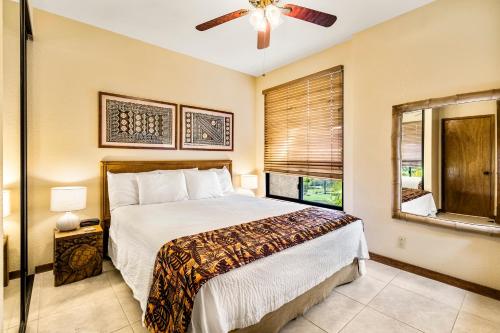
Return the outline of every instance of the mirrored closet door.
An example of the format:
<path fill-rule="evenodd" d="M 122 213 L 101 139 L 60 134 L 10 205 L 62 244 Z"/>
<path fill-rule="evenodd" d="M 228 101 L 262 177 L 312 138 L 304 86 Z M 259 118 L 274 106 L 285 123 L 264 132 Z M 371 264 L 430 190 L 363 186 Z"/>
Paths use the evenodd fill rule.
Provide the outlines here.
<path fill-rule="evenodd" d="M 17 209 L 18 205 L 14 197 L 18 191 L 13 189 L 3 190 L 3 256 L 3 295 L 4 299 L 3 316 L 3 327 L 4 331 L 20 326 L 20 302 L 21 298 L 20 285 L 20 234 L 19 221 Z"/>
<path fill-rule="evenodd" d="M 28 4 L 26 0 L 17 1 L 2 1 L 3 17 L 2 39 L 3 43 L 3 110 L 2 129 L 3 143 L 2 152 L 3 157 L 2 188 L 3 263 L 4 301 L 3 330 L 11 332 L 17 331 L 21 333 L 26 331 L 28 321 L 29 303 L 32 285 L 33 277 L 28 275 L 28 189 L 27 156 L 28 148 L 27 144 L 28 98 L 28 79 L 27 66 L 28 40 L 32 39 L 31 23 Z"/>
<path fill-rule="evenodd" d="M 19 154 L 20 142 L 20 125 L 19 121 L 20 95 L 20 24 L 19 5 L 12 1 L 3 1 L 2 2 L 3 10 L 3 71 L 3 99 L 2 126 L 3 145 L 2 149 L 3 159 L 3 189 L 2 193 L 3 205 L 2 215 L 3 219 L 3 295 L 4 299 L 3 314 L 3 331 L 17 331 L 20 325 L 21 281 L 20 277 L 21 267 L 21 252 L 20 187 L 20 158 Z"/>

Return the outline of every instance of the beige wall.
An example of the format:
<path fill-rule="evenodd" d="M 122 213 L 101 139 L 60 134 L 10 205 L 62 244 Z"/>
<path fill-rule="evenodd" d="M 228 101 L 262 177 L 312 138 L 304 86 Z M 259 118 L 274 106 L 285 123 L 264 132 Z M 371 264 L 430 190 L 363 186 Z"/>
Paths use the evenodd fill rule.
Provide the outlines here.
<path fill-rule="evenodd" d="M 257 159 L 259 171 L 263 169 L 263 89 L 327 68 L 342 64 L 345 66 L 345 168 L 346 210 L 364 219 L 370 251 L 477 283 L 500 289 L 500 239 L 395 220 L 391 218 L 391 107 L 397 104 L 434 97 L 495 88 L 500 88 L 500 0 L 438 0 L 431 4 L 355 35 L 350 41 L 270 73 L 257 80 Z M 398 236 L 407 237 L 406 249 L 398 248 Z"/>
<path fill-rule="evenodd" d="M 105 159 L 150 160 L 211 159 L 232 159 L 234 164 L 234 174 L 253 172 L 255 167 L 255 99 L 255 78 L 106 31 L 41 11 L 34 10 L 35 39 L 30 48 L 29 146 L 30 222 L 29 234 L 30 267 L 52 262 L 52 233 L 57 215 L 49 211 L 49 187 L 78 184 L 88 186 L 88 207 L 81 215 L 87 217 L 99 217 L 99 161 Z M 98 149 L 98 91 L 104 91 L 230 111 L 235 112 L 235 152 L 203 152 L 113 149 Z M 17 171 L 17 115 L 7 113 L 5 127 L 5 181 L 7 186 L 17 188 L 19 177 Z M 14 61 L 17 40 L 4 35 L 6 44 L 6 61 Z M 9 20 L 14 21 L 15 4 L 7 0 L 5 9 Z M 9 93 L 9 102 L 14 112 L 18 102 L 13 99 L 15 93 Z M 14 262 L 10 269 L 17 269 Z"/>
<path fill-rule="evenodd" d="M 12 1 L 4 0 L 2 8 L 4 12 L 3 19 L 3 28 L 2 39 L 5 46 L 2 53 L 3 59 L 3 78 L 5 83 L 2 90 L 3 98 L 3 121 L 2 125 L 3 133 L 3 139 L 2 150 L 4 158 L 2 163 L 3 169 L 3 182 L 4 189 L 11 190 L 11 214 L 2 220 L 5 234 L 9 237 L 8 255 L 9 259 L 9 271 L 19 270 L 20 264 L 20 234 L 19 211 L 19 101 L 19 13 L 16 6 L 12 6 Z"/>
<path fill-rule="evenodd" d="M 440 145 L 439 128 L 439 112 L 433 112 L 433 109 L 426 109 L 424 119 L 425 123 L 424 134 L 424 189 L 428 191 L 432 192 L 434 200 L 437 206 L 439 203 L 439 179 L 440 175 L 439 154 Z"/>
<path fill-rule="evenodd" d="M 439 115 L 440 120 L 449 118 L 462 117 L 467 117 L 479 115 L 496 115 L 497 109 L 497 101 L 484 101 L 480 102 L 468 103 L 452 105 L 440 108 L 437 108 Z"/>

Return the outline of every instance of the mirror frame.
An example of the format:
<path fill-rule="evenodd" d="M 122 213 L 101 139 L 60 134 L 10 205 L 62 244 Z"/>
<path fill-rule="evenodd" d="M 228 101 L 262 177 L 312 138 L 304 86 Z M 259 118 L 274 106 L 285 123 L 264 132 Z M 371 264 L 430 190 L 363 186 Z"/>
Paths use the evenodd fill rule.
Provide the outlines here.
<path fill-rule="evenodd" d="M 496 237 L 500 237 L 500 225 L 496 226 L 492 226 L 468 223 L 442 219 L 435 217 L 423 216 L 407 213 L 401 211 L 401 167 L 402 163 L 401 158 L 401 143 L 402 123 L 403 113 L 406 112 L 466 103 L 497 100 L 500 109 L 500 89 L 461 94 L 439 98 L 429 99 L 392 106 L 392 133 L 391 137 L 392 145 L 392 167 L 393 171 L 392 202 L 392 218 L 407 221 L 432 225 L 464 231 L 490 235 Z M 499 161 L 499 166 L 496 171 L 497 179 L 497 192 L 500 192 L 500 179 L 499 175 L 500 163 L 500 156 L 496 156 Z M 500 143 L 500 132 L 496 140 Z M 497 124 L 500 124 L 500 117 L 497 117 Z M 497 116 L 499 112 L 497 109 Z"/>

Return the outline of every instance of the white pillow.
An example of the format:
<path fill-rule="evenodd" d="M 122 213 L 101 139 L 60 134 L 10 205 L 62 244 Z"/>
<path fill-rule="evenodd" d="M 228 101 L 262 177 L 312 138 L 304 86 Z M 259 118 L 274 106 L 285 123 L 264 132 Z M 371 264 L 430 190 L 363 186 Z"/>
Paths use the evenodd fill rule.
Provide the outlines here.
<path fill-rule="evenodd" d="M 226 194 L 234 192 L 234 190 L 232 182 L 231 175 L 228 169 L 225 166 L 221 169 L 211 169 L 208 171 L 212 171 L 216 173 L 218 178 L 221 189 L 224 195 L 225 194 Z"/>
<path fill-rule="evenodd" d="M 122 206 L 135 205 L 139 204 L 139 200 L 138 187 L 136 179 L 136 174 L 132 173 L 115 173 L 107 172 L 108 192 L 110 210 L 114 210 L 114 209 Z"/>
<path fill-rule="evenodd" d="M 139 204 L 144 205 L 169 202 L 186 200 L 188 199 L 188 195 L 185 178 L 183 172 L 173 170 L 169 172 L 146 174 L 141 174 L 137 175 L 137 180 L 139 192 Z"/>
<path fill-rule="evenodd" d="M 189 199 L 193 200 L 222 197 L 223 193 L 216 173 L 212 171 L 206 170 L 208 171 L 184 171 L 188 193 L 189 193 Z"/>

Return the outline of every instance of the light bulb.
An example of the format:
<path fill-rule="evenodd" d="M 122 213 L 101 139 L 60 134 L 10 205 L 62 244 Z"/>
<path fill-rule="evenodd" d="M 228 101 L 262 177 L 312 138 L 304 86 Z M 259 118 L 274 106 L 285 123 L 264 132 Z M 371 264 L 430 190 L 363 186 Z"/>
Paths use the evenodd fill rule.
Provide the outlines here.
<path fill-rule="evenodd" d="M 265 9 L 265 15 L 270 24 L 272 28 L 275 28 L 281 24 L 282 22 L 281 10 L 276 6 L 271 4 L 272 5 L 268 5 Z"/>
<path fill-rule="evenodd" d="M 254 29 L 260 31 L 265 31 L 266 27 L 266 18 L 265 14 L 264 9 L 260 8 L 254 8 L 251 13 L 250 16 L 250 22 Z"/>

